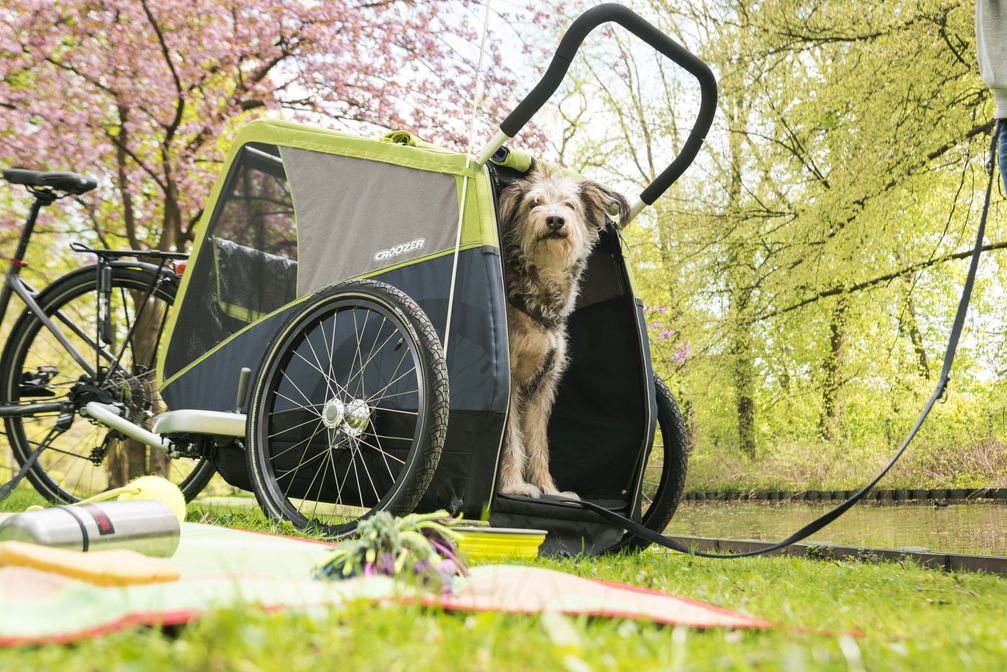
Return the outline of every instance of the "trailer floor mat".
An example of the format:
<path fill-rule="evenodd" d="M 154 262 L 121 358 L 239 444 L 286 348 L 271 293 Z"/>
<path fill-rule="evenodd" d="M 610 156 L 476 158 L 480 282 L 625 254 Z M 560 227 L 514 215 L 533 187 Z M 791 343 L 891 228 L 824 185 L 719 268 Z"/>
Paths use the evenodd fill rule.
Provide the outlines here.
<path fill-rule="evenodd" d="M 0 566 L 0 645 L 67 643 L 137 626 L 163 626 L 184 624 L 215 608 L 245 604 L 270 611 L 324 607 L 357 600 L 409 602 L 455 611 L 495 611 L 517 614 L 536 614 L 546 612 L 644 620 L 691 627 L 770 628 L 767 621 L 695 601 L 633 586 L 585 579 L 542 568 L 500 565 L 475 566 L 470 577 L 457 585 L 452 595 L 438 596 L 413 591 L 383 576 L 336 581 L 312 580 L 310 570 L 332 551 L 328 543 L 192 523 L 183 524 L 179 549 L 171 560 L 181 572 L 180 580 L 169 583 L 103 587 L 40 569 L 21 566 Z"/>

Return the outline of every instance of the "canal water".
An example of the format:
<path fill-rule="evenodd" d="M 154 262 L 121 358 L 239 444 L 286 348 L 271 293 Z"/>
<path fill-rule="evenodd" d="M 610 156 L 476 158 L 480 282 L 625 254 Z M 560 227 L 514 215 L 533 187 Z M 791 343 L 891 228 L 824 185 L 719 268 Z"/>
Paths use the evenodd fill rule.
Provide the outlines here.
<path fill-rule="evenodd" d="M 878 548 L 900 548 L 946 552 L 1007 556 L 1007 505 L 963 503 L 939 507 L 931 505 L 884 505 L 858 504 L 824 529 L 811 536 L 810 541 Z M 750 502 L 682 502 L 667 530 L 666 534 L 768 541 L 780 541 L 832 507 L 827 504 Z"/>

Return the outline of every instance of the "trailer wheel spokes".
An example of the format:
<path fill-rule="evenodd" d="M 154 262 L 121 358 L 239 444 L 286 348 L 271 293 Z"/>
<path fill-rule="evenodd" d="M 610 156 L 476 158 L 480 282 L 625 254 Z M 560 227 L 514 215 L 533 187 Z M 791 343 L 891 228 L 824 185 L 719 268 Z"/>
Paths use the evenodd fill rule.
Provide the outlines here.
<path fill-rule="evenodd" d="M 412 511 L 429 482 L 440 455 L 447 418 L 447 374 L 439 341 L 425 314 L 406 295 L 388 285 L 372 281 L 352 281 L 321 291 L 290 317 L 270 345 L 255 384 L 250 413 L 247 459 L 261 505 L 272 515 L 337 536 L 353 531 L 358 521 L 375 510 Z"/>

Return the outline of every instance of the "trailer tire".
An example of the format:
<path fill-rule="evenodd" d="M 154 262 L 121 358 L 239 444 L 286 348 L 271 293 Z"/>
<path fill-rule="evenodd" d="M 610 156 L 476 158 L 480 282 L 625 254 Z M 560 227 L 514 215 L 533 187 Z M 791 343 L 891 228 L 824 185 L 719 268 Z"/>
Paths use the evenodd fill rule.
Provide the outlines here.
<path fill-rule="evenodd" d="M 440 341 L 426 314 L 408 295 L 386 283 L 370 280 L 356 280 L 336 284 L 311 296 L 290 316 L 269 345 L 254 386 L 247 429 L 246 456 L 256 498 L 266 514 L 335 538 L 352 533 L 360 521 L 382 510 L 397 514 L 411 513 L 424 495 L 437 467 L 445 439 L 448 416 L 448 373 Z M 401 372 L 408 358 L 413 366 Z"/>
<path fill-rule="evenodd" d="M 658 430 L 660 434 L 660 446 L 655 442 L 645 468 L 643 488 L 645 509 L 642 516 L 642 525 L 661 534 L 670 522 L 682 498 L 687 473 L 689 440 L 684 418 L 672 393 L 662 379 L 655 375 L 655 386 L 658 414 Z M 638 552 L 646 548 L 651 543 L 628 533 L 610 552 L 624 551 Z M 659 465 L 660 477 L 655 481 L 648 481 L 648 471 L 652 465 Z"/>

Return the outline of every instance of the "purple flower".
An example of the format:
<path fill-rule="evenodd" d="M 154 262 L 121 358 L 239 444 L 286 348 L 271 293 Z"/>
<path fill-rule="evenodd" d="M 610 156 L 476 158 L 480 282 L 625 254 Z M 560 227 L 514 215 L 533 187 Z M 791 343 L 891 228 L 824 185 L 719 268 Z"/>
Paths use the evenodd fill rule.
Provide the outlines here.
<path fill-rule="evenodd" d="M 690 358 L 692 353 L 691 344 L 689 341 L 684 341 L 677 346 L 671 358 L 673 363 L 677 365 L 682 365 Z"/>
<path fill-rule="evenodd" d="M 439 555 L 446 557 L 452 558 L 456 555 L 451 545 L 438 539 L 431 539 L 430 542 Z"/>

